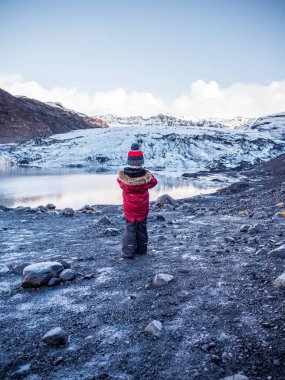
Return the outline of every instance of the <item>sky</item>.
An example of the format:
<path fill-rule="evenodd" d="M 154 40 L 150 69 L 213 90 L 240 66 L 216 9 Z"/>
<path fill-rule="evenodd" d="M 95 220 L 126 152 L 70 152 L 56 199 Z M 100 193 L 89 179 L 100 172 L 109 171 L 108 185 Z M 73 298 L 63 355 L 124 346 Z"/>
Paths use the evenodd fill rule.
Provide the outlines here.
<path fill-rule="evenodd" d="M 255 117 L 270 113 L 285 111 L 285 1 L 280 0 L 83 0 L 0 0 L 0 87 L 16 95 L 24 95 L 44 101 L 57 101 L 69 108 L 92 115 L 110 113 L 121 115 L 142 115 L 147 116 L 159 113 L 166 113 L 188 118 L 229 117 L 242 116 Z"/>

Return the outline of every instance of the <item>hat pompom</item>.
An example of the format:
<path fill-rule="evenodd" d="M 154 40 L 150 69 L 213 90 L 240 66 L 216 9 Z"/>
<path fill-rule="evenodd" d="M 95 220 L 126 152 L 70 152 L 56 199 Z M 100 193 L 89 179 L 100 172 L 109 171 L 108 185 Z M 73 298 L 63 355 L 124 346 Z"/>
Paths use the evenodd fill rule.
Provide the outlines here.
<path fill-rule="evenodd" d="M 139 144 L 137 143 L 133 143 L 131 146 L 131 150 L 136 151 L 140 149 Z"/>

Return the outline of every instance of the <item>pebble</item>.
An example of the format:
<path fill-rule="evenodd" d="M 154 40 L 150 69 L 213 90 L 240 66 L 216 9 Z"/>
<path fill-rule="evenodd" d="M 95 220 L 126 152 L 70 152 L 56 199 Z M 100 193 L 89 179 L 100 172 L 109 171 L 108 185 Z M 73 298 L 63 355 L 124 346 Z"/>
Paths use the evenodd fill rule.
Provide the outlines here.
<path fill-rule="evenodd" d="M 247 232 L 248 230 L 251 226 L 246 224 L 242 225 L 240 228 L 240 232 Z"/>
<path fill-rule="evenodd" d="M 278 277 L 276 279 L 273 284 L 275 288 L 278 288 L 285 289 L 285 272 L 283 273 Z"/>
<path fill-rule="evenodd" d="M 70 281 L 74 280 L 76 276 L 74 271 L 70 269 L 64 269 L 59 275 L 60 279 L 64 281 Z"/>
<path fill-rule="evenodd" d="M 48 285 L 49 286 L 55 286 L 59 285 L 61 281 L 60 282 L 60 278 L 56 277 L 53 277 L 49 280 Z"/>
<path fill-rule="evenodd" d="M 230 376 L 229 376 L 222 379 L 219 380 L 248 380 L 250 379 L 246 376 L 239 374 L 235 374 Z"/>
<path fill-rule="evenodd" d="M 43 340 L 47 345 L 54 346 L 58 346 L 66 344 L 67 340 L 67 335 L 60 326 L 55 328 L 49 331 L 43 336 Z"/>
<path fill-rule="evenodd" d="M 101 225 L 106 225 L 111 224 L 111 220 L 106 216 L 104 216 L 100 218 L 97 223 Z"/>
<path fill-rule="evenodd" d="M 168 274 L 160 273 L 158 274 L 156 274 L 153 280 L 153 286 L 158 287 L 166 285 L 175 278 L 174 277 L 174 276 Z"/>
<path fill-rule="evenodd" d="M 62 210 L 62 215 L 67 216 L 73 216 L 74 214 L 74 210 L 71 208 L 66 208 Z"/>
<path fill-rule="evenodd" d="M 157 337 L 160 337 L 162 332 L 162 324 L 161 322 L 157 320 L 153 320 L 146 326 L 145 331 L 146 332 L 151 334 Z"/>
<path fill-rule="evenodd" d="M 114 236 L 119 234 L 119 230 L 115 228 L 106 228 L 105 233 L 105 234 L 110 236 Z"/>
<path fill-rule="evenodd" d="M 272 250 L 268 252 L 268 256 L 277 257 L 285 258 L 285 244 L 280 246 L 279 247 Z"/>

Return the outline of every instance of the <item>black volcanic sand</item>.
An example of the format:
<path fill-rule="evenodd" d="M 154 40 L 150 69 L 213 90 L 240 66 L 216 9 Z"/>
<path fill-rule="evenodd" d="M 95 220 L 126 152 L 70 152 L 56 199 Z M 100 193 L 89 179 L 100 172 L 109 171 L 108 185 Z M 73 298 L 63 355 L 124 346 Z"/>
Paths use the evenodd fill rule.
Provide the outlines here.
<path fill-rule="evenodd" d="M 100 212 L 87 214 L 77 211 L 72 218 L 48 212 L 43 213 L 7 211 L 0 212 L 1 263 L 9 266 L 26 261 L 38 262 L 53 259 L 67 259 L 77 274 L 76 280 L 56 287 L 32 290 L 20 288 L 21 276 L 10 272 L 0 277 L 1 336 L 0 341 L 0 379 L 116 379 L 125 380 L 157 379 L 192 379 L 215 380 L 240 372 L 252 379 L 282 380 L 285 376 L 285 313 L 285 290 L 273 288 L 273 282 L 284 270 L 285 259 L 268 257 L 267 253 L 257 253 L 262 246 L 268 251 L 285 242 L 284 219 L 271 216 L 283 209 L 275 205 L 284 200 L 280 184 L 285 181 L 284 156 L 265 165 L 243 172 L 247 176 L 242 185 L 234 185 L 215 194 L 178 201 L 173 211 L 171 207 L 156 209 L 153 204 L 149 219 L 150 242 L 148 255 L 129 260 L 120 258 L 120 242 L 124 224 L 121 206 L 99 207 Z M 51 349 L 43 343 L 42 338 L 47 331 L 60 325 L 69 335 L 68 345 Z M 163 288 L 154 288 L 151 281 L 156 273 L 166 273 L 174 276 L 174 280 Z M 154 319 L 161 321 L 163 325 L 161 337 L 157 338 L 144 332 L 147 324 Z M 240 231 L 240 225 L 262 223 L 263 231 L 251 235 Z M 111 219 L 112 225 L 99 225 L 95 223 L 105 214 Z M 108 228 L 118 228 L 118 235 L 110 235 Z M 257 220 L 253 213 L 261 211 L 266 215 Z"/>

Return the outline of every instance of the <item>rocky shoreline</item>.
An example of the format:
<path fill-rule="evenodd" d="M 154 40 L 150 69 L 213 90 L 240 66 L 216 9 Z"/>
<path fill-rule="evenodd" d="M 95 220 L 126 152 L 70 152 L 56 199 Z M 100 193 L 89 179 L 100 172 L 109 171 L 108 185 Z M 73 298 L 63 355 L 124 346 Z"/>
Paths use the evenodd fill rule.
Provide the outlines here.
<path fill-rule="evenodd" d="M 284 280 L 279 277 L 284 271 L 285 256 L 284 203 L 285 160 L 284 155 L 267 163 L 242 172 L 244 180 L 216 193 L 172 202 L 165 200 L 152 205 L 149 220 L 150 245 L 148 255 L 137 256 L 132 260 L 120 259 L 121 237 L 124 226 L 121 206 L 90 206 L 74 212 L 70 210 L 57 210 L 51 205 L 35 209 L 23 208 L 12 209 L 0 208 L 0 317 L 1 337 L 0 378 L 37 380 L 42 379 L 119 379 L 123 380 L 154 379 L 193 379 L 218 380 L 237 374 L 236 379 L 280 380 L 284 378 L 285 356 L 284 339 L 285 335 L 284 318 L 285 299 Z M 53 261 L 62 265 L 57 276 L 70 267 L 76 277 L 36 288 L 22 288 L 22 269 L 28 264 Z"/>

